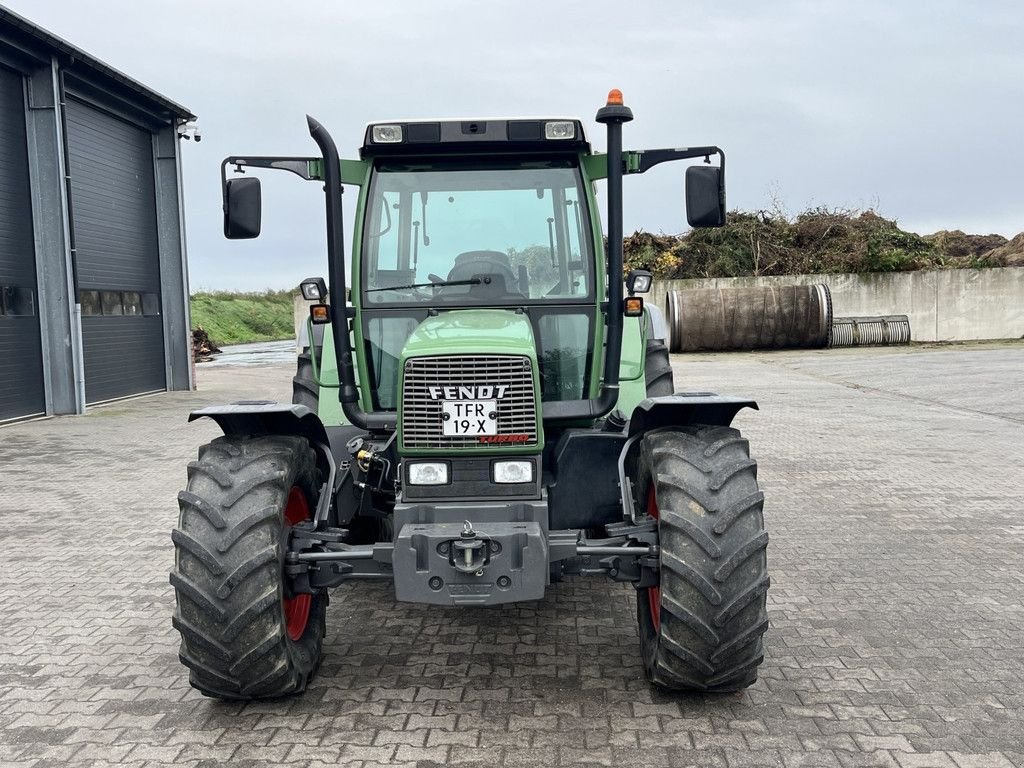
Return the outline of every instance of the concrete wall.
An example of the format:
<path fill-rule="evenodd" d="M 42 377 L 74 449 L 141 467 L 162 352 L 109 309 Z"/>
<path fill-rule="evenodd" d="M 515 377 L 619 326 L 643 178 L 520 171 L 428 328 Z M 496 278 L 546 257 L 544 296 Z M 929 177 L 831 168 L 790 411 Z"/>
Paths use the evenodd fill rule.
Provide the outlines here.
<path fill-rule="evenodd" d="M 828 285 L 832 294 L 835 316 L 909 315 L 913 341 L 949 341 L 1024 338 L 1024 266 L 975 270 L 945 270 L 890 273 L 810 275 L 672 280 L 656 280 L 648 299 L 664 309 L 667 291 L 690 288 L 716 288 L 770 285 L 798 285 L 822 282 Z"/>

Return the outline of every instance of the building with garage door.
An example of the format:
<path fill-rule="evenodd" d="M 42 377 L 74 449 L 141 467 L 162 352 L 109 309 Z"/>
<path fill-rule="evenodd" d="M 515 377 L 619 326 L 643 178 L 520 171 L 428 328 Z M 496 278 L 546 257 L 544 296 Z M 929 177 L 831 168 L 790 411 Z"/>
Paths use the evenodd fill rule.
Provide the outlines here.
<path fill-rule="evenodd" d="M 195 130 L 191 112 L 0 6 L 0 422 L 44 414 L 82 413 L 88 405 L 148 392 L 191 388 L 190 344 L 179 147 L 179 138 Z"/>

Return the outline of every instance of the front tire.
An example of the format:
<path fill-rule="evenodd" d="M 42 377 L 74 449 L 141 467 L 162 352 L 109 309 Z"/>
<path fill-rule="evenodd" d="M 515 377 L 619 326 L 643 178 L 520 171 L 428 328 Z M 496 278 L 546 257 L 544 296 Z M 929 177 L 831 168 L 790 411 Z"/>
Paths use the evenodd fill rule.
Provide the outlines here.
<path fill-rule="evenodd" d="M 648 514 L 658 520 L 661 553 L 660 584 L 637 590 L 637 610 L 642 658 L 646 676 L 656 686 L 674 690 L 731 693 L 753 684 L 763 657 L 762 637 L 769 625 L 765 598 L 769 585 L 766 552 L 768 537 L 763 521 L 763 494 L 757 489 L 756 464 L 749 456 L 748 444 L 736 428 L 696 426 L 655 432 L 646 436 L 641 445 L 637 488 L 644 494 Z"/>
<path fill-rule="evenodd" d="M 205 695 L 230 700 L 274 698 L 303 691 L 319 664 L 325 630 L 326 595 L 288 594 L 283 571 L 289 527 L 309 517 L 317 498 L 318 480 L 314 453 L 306 439 L 286 435 L 248 438 L 222 437 L 199 449 L 199 460 L 188 464 L 188 488 L 179 494 L 180 518 L 171 536 L 175 546 L 175 567 L 169 578 L 177 596 L 173 625 L 181 633 L 180 659 L 190 670 L 190 683 Z"/>

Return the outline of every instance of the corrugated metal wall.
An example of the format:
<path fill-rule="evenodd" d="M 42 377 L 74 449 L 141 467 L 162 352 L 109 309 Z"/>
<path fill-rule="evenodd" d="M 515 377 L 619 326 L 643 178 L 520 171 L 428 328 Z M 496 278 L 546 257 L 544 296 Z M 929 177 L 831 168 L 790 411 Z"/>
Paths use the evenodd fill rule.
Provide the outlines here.
<path fill-rule="evenodd" d="M 77 286 L 83 309 L 82 325 L 87 403 L 91 403 L 166 388 L 163 324 L 159 312 L 160 275 L 155 196 L 152 133 L 81 101 L 68 98 L 66 114 Z"/>
<path fill-rule="evenodd" d="M 38 304 L 24 105 L 23 77 L 15 72 L 0 66 L 0 421 L 43 413 L 45 404 Z"/>

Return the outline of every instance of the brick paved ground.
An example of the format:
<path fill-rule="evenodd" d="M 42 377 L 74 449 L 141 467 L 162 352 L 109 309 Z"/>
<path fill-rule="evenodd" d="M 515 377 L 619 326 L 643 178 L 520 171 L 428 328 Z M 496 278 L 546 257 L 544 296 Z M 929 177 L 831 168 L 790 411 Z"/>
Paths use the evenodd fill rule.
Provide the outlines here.
<path fill-rule="evenodd" d="M 173 597 L 166 579 L 173 555 L 169 537 L 186 462 L 214 427 L 184 423 L 190 407 L 248 396 L 286 396 L 290 372 L 281 367 L 200 371 L 201 393 L 162 395 L 95 410 L 89 415 L 0 428 L 0 765 L 198 764 L 309 765 L 348 763 L 527 765 L 1007 766 L 1024 764 L 1024 404 L 1024 345 L 967 348 L 751 354 L 676 358 L 677 386 L 753 394 L 764 410 L 739 417 L 761 462 L 773 583 L 766 660 L 757 684 L 742 695 L 712 698 L 667 696 L 650 690 L 641 678 L 631 589 L 596 580 L 572 579 L 552 589 L 542 602 L 492 610 L 440 610 L 394 603 L 387 585 L 336 590 L 329 615 L 325 665 L 303 698 L 245 706 L 207 701 L 188 687 L 169 620 Z"/>

